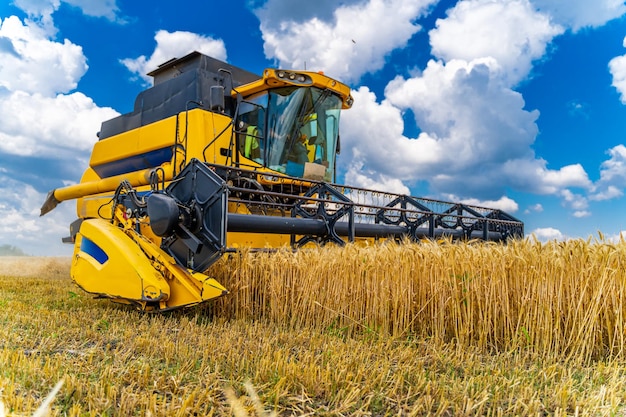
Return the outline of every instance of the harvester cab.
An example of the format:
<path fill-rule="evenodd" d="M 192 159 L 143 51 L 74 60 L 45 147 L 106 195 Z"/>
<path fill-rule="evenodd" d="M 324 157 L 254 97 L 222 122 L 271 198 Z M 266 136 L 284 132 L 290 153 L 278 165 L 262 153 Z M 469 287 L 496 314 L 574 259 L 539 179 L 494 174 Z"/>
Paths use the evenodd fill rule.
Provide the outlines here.
<path fill-rule="evenodd" d="M 269 76 L 275 82 L 284 79 L 293 80 L 295 85 L 280 86 L 257 93 L 239 102 L 235 122 L 235 131 L 238 137 L 238 160 L 234 161 L 236 165 L 257 168 L 265 167 L 270 170 L 290 176 L 334 182 L 336 153 L 339 136 L 339 117 L 342 108 L 349 108 L 352 102 L 347 88 L 335 82 L 328 87 L 328 79 L 322 75 L 313 73 L 297 73 L 284 71 L 266 70 L 265 80 L 260 81 L 266 84 Z"/>
<path fill-rule="evenodd" d="M 74 243 L 71 276 L 75 283 L 88 292 L 149 311 L 161 311 L 196 305 L 228 293 L 220 283 L 204 274 L 224 253 L 241 247 L 264 248 L 332 243 L 341 245 L 361 240 L 438 238 L 502 240 L 523 235 L 523 223 L 499 210 L 375 191 L 335 184 L 341 110 L 349 109 L 353 103 L 349 87 L 321 73 L 266 68 L 261 77 L 194 51 L 185 57 L 166 62 L 150 73 L 155 84 L 137 96 L 133 111 L 103 122 L 88 165 L 78 184 L 52 190 L 41 208 L 42 216 L 64 200 L 77 199 L 77 220 L 70 225 L 70 236 L 63 241 Z"/>

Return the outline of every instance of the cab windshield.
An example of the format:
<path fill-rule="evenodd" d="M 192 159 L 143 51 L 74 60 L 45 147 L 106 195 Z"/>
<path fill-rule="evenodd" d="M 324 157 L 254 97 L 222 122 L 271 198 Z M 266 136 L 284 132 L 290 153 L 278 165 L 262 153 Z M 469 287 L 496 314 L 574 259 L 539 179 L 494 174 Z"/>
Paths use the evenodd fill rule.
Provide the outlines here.
<path fill-rule="evenodd" d="M 328 181 L 334 181 L 334 166 L 337 145 L 341 99 L 329 91 L 313 87 L 283 87 L 270 90 L 248 99 L 240 104 L 240 108 L 237 125 L 239 142 L 238 147 L 241 155 L 275 171 L 298 177 Z"/>

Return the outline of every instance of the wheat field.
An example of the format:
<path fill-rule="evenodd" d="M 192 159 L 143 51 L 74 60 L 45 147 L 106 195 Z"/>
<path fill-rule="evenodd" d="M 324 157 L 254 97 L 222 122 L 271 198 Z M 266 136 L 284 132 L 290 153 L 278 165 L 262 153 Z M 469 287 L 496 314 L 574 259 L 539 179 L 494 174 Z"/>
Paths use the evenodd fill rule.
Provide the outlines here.
<path fill-rule="evenodd" d="M 208 271 L 231 291 L 229 295 L 209 304 L 178 312 L 153 316 L 89 296 L 74 286 L 69 278 L 69 259 L 50 258 L 0 258 L 0 399 L 5 415 L 31 416 L 58 382 L 64 382 L 46 414 L 57 416 L 111 415 L 172 416 L 203 415 L 311 415 L 343 416 L 466 415 L 626 415 L 626 363 L 625 350 L 626 244 L 591 239 L 541 243 L 528 239 L 507 244 L 431 242 L 319 248 L 271 253 L 246 251 L 226 256 Z"/>

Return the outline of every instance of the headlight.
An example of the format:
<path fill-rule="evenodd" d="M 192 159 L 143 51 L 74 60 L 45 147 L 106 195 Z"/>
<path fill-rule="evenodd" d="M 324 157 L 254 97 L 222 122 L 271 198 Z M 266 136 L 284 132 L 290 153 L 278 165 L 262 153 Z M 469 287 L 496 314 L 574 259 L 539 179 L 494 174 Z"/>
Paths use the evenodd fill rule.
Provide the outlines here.
<path fill-rule="evenodd" d="M 278 79 L 287 80 L 294 83 L 299 84 L 303 84 L 308 85 L 312 83 L 311 78 L 306 74 L 282 70 L 275 70 L 275 74 Z"/>

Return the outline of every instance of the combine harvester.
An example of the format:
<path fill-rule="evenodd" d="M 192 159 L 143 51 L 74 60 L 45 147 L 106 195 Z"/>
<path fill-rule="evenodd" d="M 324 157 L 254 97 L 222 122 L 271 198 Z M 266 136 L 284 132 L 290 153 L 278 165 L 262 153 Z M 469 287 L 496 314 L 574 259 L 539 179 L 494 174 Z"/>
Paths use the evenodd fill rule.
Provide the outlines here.
<path fill-rule="evenodd" d="M 335 184 L 337 155 L 340 148 L 339 123 L 341 110 L 349 109 L 353 102 L 349 87 L 318 72 L 266 69 L 261 77 L 194 51 L 185 57 L 168 61 L 150 73 L 155 84 L 137 96 L 133 111 L 104 122 L 80 183 L 51 191 L 41 209 L 42 216 L 64 200 L 77 199 L 77 220 L 70 225 L 70 236 L 62 240 L 75 245 L 71 269 L 72 280 L 85 291 L 149 311 L 162 311 L 192 306 L 228 293 L 225 287 L 203 273 L 225 253 L 242 247 L 267 248 L 332 243 L 340 245 L 361 240 L 451 238 L 499 241 L 523 236 L 523 223 L 506 213 L 491 209 L 394 194 Z"/>

